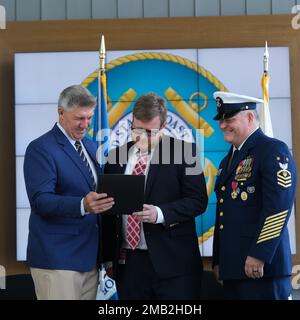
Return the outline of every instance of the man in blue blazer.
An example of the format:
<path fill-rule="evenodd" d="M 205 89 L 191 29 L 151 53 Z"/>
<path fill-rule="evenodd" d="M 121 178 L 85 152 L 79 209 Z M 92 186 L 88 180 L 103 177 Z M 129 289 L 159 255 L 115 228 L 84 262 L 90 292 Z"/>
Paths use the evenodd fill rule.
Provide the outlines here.
<path fill-rule="evenodd" d="M 196 231 L 195 218 L 206 210 L 208 200 L 204 175 L 201 168 L 199 153 L 197 153 L 195 144 L 185 142 L 162 134 L 162 130 L 166 123 L 167 113 L 165 100 L 154 93 L 149 93 L 141 96 L 135 103 L 133 111 L 132 134 L 133 141 L 111 151 L 105 169 L 106 173 L 133 174 L 143 173 L 146 177 L 145 190 L 145 203 L 142 211 L 133 214 L 140 223 L 140 228 L 135 229 L 133 238 L 131 231 L 134 227 L 128 222 L 133 220 L 132 216 L 121 215 L 111 216 L 103 215 L 103 253 L 106 261 L 113 261 L 114 276 L 117 281 L 118 292 L 121 299 L 200 299 L 202 264 Z"/>
<path fill-rule="evenodd" d="M 228 299 L 288 299 L 291 293 L 291 278 L 292 260 L 287 225 L 294 201 L 296 185 L 296 170 L 295 163 L 286 144 L 276 139 L 268 137 L 260 130 L 256 105 L 263 101 L 251 97 L 225 92 L 215 92 L 214 96 L 216 100 L 218 112 L 214 119 L 219 121 L 219 125 L 224 135 L 224 139 L 232 145 L 226 157 L 221 161 L 215 187 L 217 199 L 216 221 L 214 234 L 213 255 L 214 270 L 217 278 L 223 281 L 225 293 Z"/>
<path fill-rule="evenodd" d="M 100 169 L 96 159 L 96 147 L 85 135 L 91 123 L 96 102 L 91 93 L 85 88 L 79 85 L 74 85 L 63 90 L 58 100 L 58 110 L 59 120 L 50 131 L 30 143 L 25 153 L 24 172 L 26 188 L 31 208 L 27 254 L 27 261 L 30 267 L 38 299 L 95 299 L 98 281 L 97 266 L 97 261 L 99 229 L 99 214 L 111 208 L 114 201 L 105 194 L 99 194 L 95 192 Z"/>

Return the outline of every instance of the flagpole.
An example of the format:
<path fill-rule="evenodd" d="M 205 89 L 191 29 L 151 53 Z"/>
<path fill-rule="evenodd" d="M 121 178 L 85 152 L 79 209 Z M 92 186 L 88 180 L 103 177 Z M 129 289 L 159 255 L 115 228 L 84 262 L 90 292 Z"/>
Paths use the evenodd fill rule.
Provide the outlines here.
<path fill-rule="evenodd" d="M 101 133 L 100 129 L 102 128 L 101 117 L 101 108 L 103 107 L 102 104 L 101 98 L 102 94 L 101 92 L 102 88 L 101 83 L 101 76 L 104 72 L 105 74 L 105 63 L 106 53 L 104 36 L 102 34 L 101 38 L 99 52 L 99 61 L 98 80 L 98 120 L 98 125 L 97 140 L 98 142 L 101 141 L 102 137 L 101 138 Z"/>
<path fill-rule="evenodd" d="M 270 114 L 269 103 L 269 79 L 270 81 L 269 72 L 269 54 L 268 50 L 267 41 L 265 44 L 265 48 L 263 62 L 263 67 L 264 71 L 263 73 L 262 82 L 263 98 L 264 102 L 262 107 L 261 118 L 261 125 L 263 132 L 267 135 L 271 137 L 273 137 L 273 132 Z"/>

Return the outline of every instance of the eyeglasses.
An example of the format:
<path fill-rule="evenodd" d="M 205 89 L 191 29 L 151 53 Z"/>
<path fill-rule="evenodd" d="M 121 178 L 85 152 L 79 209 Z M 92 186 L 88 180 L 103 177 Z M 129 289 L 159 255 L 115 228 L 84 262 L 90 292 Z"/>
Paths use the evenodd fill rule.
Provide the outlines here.
<path fill-rule="evenodd" d="M 150 129 L 152 130 L 141 128 L 136 128 L 133 126 L 131 126 L 131 129 L 134 134 L 139 135 L 145 135 L 145 134 L 149 137 L 154 137 L 159 133 L 160 129 Z"/>

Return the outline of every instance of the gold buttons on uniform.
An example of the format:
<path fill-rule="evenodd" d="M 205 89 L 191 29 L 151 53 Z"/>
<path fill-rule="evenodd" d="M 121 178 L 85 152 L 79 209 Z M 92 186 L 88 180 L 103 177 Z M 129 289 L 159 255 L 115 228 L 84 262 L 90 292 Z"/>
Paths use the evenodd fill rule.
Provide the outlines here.
<path fill-rule="evenodd" d="M 224 201 L 224 199 L 222 198 L 218 201 L 221 203 L 225 202 Z"/>
<path fill-rule="evenodd" d="M 223 185 L 221 188 L 222 191 L 225 191 L 226 189 L 225 185 L 224 187 Z"/>
<path fill-rule="evenodd" d="M 221 230 L 225 227 L 223 225 L 220 225 L 220 230 Z"/>
<path fill-rule="evenodd" d="M 221 217 L 225 214 L 221 211 L 219 215 L 221 216 L 219 217 Z"/>

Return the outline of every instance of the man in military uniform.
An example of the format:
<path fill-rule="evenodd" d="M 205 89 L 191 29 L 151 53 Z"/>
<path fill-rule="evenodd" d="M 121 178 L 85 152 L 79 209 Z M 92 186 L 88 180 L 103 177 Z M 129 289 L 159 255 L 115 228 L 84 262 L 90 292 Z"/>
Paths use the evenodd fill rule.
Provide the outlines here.
<path fill-rule="evenodd" d="M 288 148 L 284 142 L 266 136 L 259 127 L 259 122 L 256 104 L 264 101 L 258 99 L 226 92 L 215 92 L 214 97 L 217 103 L 217 114 L 213 120 L 219 120 L 219 126 L 224 135 L 224 140 L 232 144 L 227 156 L 220 163 L 215 189 L 217 200 L 216 221 L 215 225 L 213 251 L 213 267 L 217 279 L 223 281 L 225 294 L 228 299 L 288 299 L 291 293 L 291 283 L 290 278 L 292 266 L 292 260 L 287 225 L 294 201 L 296 182 L 296 172 L 295 163 Z"/>

